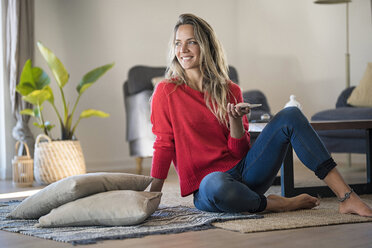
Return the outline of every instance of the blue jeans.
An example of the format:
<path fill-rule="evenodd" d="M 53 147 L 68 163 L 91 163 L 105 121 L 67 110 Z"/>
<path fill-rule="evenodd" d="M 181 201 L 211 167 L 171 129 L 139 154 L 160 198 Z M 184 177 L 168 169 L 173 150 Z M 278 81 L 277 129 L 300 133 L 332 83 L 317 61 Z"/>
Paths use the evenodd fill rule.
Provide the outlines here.
<path fill-rule="evenodd" d="M 264 194 L 272 184 L 282 164 L 287 149 L 290 143 L 302 163 L 315 173 L 320 179 L 324 179 L 330 170 L 332 170 L 336 165 L 322 142 L 306 118 L 298 108 L 294 107 L 290 107 L 282 110 L 269 122 L 246 155 L 237 165 L 228 171 L 224 172 L 213 172 L 204 177 L 200 184 L 198 191 L 194 192 L 194 203 L 195 207 L 201 210 L 213 212 L 261 212 L 266 208 L 267 202 Z"/>

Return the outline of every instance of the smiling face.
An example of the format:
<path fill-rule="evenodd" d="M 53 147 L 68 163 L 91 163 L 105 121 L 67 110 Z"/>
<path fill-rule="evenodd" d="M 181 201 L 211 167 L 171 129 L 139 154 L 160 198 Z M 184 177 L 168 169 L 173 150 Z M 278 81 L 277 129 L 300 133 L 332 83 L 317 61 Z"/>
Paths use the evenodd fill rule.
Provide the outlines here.
<path fill-rule="evenodd" d="M 199 69 L 200 59 L 200 47 L 194 36 L 194 31 L 193 26 L 189 24 L 180 25 L 177 30 L 175 40 L 175 54 L 179 63 L 185 71 L 195 69 Z"/>

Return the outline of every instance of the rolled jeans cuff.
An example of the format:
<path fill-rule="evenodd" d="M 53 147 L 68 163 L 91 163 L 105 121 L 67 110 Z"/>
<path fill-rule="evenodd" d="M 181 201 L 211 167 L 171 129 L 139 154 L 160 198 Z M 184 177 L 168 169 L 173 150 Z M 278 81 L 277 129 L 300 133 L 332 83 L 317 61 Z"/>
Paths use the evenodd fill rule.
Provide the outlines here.
<path fill-rule="evenodd" d="M 323 180 L 332 169 L 337 165 L 333 159 L 331 158 L 330 158 L 318 166 L 315 171 L 316 176 L 320 179 Z"/>
<path fill-rule="evenodd" d="M 261 212 L 265 210 L 267 206 L 267 200 L 265 196 L 263 195 L 259 195 L 260 199 L 261 199 L 260 204 L 257 210 L 253 212 Z"/>

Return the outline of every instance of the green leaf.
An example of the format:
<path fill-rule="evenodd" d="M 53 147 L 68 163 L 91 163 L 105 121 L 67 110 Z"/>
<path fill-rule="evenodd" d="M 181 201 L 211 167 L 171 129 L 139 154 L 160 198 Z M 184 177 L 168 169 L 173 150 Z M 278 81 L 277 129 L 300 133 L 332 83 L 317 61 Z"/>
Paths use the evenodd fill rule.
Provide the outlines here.
<path fill-rule="evenodd" d="M 22 95 L 22 96 L 26 96 L 31 93 L 31 92 L 35 90 L 34 86 L 30 83 L 28 82 L 23 82 L 25 83 L 21 83 L 16 86 L 16 91 Z"/>
<path fill-rule="evenodd" d="M 19 84 L 22 84 L 26 82 L 31 84 L 31 85 L 35 86 L 33 78 L 32 69 L 32 63 L 30 59 L 28 59 L 25 63 L 21 73 L 20 81 Z"/>
<path fill-rule="evenodd" d="M 40 117 L 40 111 L 42 111 L 43 107 L 40 107 L 40 109 L 36 107 L 33 109 L 24 109 L 19 112 L 24 115 L 28 115 L 32 116 L 36 118 Z"/>
<path fill-rule="evenodd" d="M 35 88 L 35 84 L 32 72 L 32 65 L 31 60 L 27 60 L 22 70 L 19 83 L 16 87 L 16 91 L 20 93 L 20 94 L 24 96 L 27 95 L 32 92 Z"/>
<path fill-rule="evenodd" d="M 103 66 L 96 68 L 85 74 L 76 89 L 77 89 L 78 93 L 81 94 L 95 82 L 103 75 L 105 74 L 105 72 L 112 68 L 114 65 L 114 63 L 110 64 L 107 64 Z"/>
<path fill-rule="evenodd" d="M 77 90 L 79 94 L 83 94 L 81 93 L 85 92 L 85 90 L 89 88 L 93 83 L 87 83 L 85 84 L 80 87 L 80 83 L 77 87 Z"/>
<path fill-rule="evenodd" d="M 26 96 L 23 96 L 23 99 L 28 102 L 34 105 L 41 105 L 44 101 L 49 99 L 51 96 L 50 97 L 50 92 L 44 89 L 42 90 L 36 90 L 32 92 Z"/>
<path fill-rule="evenodd" d="M 88 110 L 84 110 L 80 115 L 80 118 L 88 118 L 94 116 L 104 118 L 109 117 L 109 114 L 106 113 L 102 111 L 91 109 L 86 109 Z"/>
<path fill-rule="evenodd" d="M 44 129 L 44 126 L 39 124 L 40 123 L 34 122 L 33 125 L 39 128 Z"/>
<path fill-rule="evenodd" d="M 52 90 L 50 86 L 48 84 L 43 90 L 47 91 L 48 93 L 49 91 L 50 96 L 47 100 L 52 104 L 54 104 L 54 95 Z"/>
<path fill-rule="evenodd" d="M 60 88 L 63 88 L 68 81 L 69 77 L 69 75 L 67 71 L 62 63 L 52 51 L 45 47 L 42 43 L 38 42 L 37 41 L 37 45 L 42 55 L 46 61 L 54 76 Z"/>
<path fill-rule="evenodd" d="M 50 83 L 50 79 L 49 77 L 41 68 L 37 67 L 32 68 L 32 65 L 31 60 L 27 60 L 23 68 L 21 75 L 19 84 L 16 87 L 16 91 L 20 93 L 23 97 L 28 95 L 35 90 L 40 90 L 42 89 Z"/>
<path fill-rule="evenodd" d="M 31 109 L 24 109 L 20 111 L 20 114 L 27 115 L 29 115 L 35 117 L 35 114 L 33 110 Z"/>
<path fill-rule="evenodd" d="M 45 86 L 49 85 L 50 81 L 50 79 L 48 75 L 40 68 L 39 67 L 35 67 L 33 68 L 32 69 L 32 73 L 34 81 L 35 87 L 35 89 L 39 90 L 44 88 Z"/>

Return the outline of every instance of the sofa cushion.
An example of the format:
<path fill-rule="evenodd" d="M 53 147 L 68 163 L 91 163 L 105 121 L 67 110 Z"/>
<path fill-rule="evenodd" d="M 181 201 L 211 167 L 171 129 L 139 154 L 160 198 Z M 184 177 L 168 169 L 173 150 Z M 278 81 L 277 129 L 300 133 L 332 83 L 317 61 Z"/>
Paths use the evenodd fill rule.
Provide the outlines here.
<path fill-rule="evenodd" d="M 49 227 L 72 226 L 103 225 L 106 226 L 120 226 L 135 225 L 141 223 L 153 213 L 155 212 L 159 205 L 162 193 L 158 192 L 140 192 L 128 190 L 120 190 L 116 191 L 111 191 L 97 194 L 76 200 L 63 205 L 51 211 L 48 215 L 42 216 L 39 220 L 37 227 Z"/>
<path fill-rule="evenodd" d="M 343 107 L 351 107 L 353 106 L 349 104 L 348 105 L 347 100 L 355 88 L 355 86 L 351 86 L 343 90 L 339 96 L 336 103 L 336 108 Z"/>
<path fill-rule="evenodd" d="M 339 107 L 341 108 L 332 109 L 321 111 L 313 115 L 311 118 L 312 121 L 323 121 L 342 120 L 359 120 L 372 119 L 372 108 L 366 108 L 344 107 Z"/>
<path fill-rule="evenodd" d="M 37 193 L 27 198 L 10 213 L 8 214 L 7 218 L 28 219 L 37 219 L 42 216 L 49 213 L 51 210 L 71 201 L 94 194 L 107 191 L 116 190 L 130 190 L 143 191 L 151 183 L 152 178 L 148 176 L 137 175 L 124 173 L 88 173 L 88 174 L 73 176 L 63 179 L 49 185 Z"/>
<path fill-rule="evenodd" d="M 364 75 L 359 84 L 351 94 L 347 101 L 347 103 L 353 106 L 362 107 L 372 107 L 372 62 L 368 63 L 367 68 Z"/>

